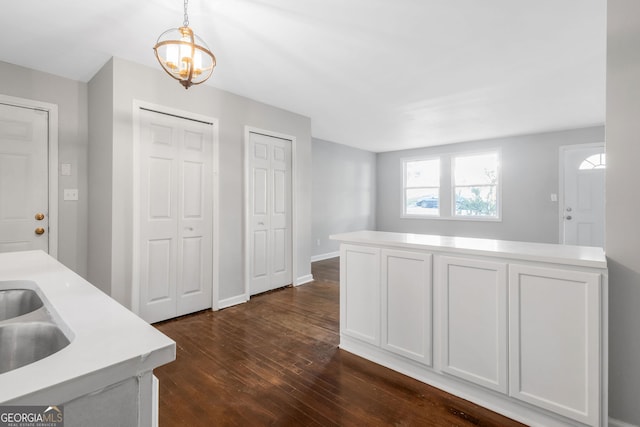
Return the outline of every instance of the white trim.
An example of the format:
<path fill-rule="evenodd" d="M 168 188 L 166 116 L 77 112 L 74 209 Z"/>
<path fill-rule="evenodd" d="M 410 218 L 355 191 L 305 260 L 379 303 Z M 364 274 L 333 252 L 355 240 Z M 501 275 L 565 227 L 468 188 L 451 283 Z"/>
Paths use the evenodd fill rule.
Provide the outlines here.
<path fill-rule="evenodd" d="M 609 417 L 608 421 L 609 427 L 640 427 L 636 425 L 628 423 Z"/>
<path fill-rule="evenodd" d="M 248 300 L 246 299 L 244 294 L 218 301 L 218 309 L 222 309 L 247 302 Z"/>
<path fill-rule="evenodd" d="M 132 237 L 133 257 L 132 264 L 131 309 L 136 315 L 140 313 L 140 303 L 139 299 L 140 287 L 140 229 L 138 220 L 140 215 L 140 177 L 135 171 L 140 162 L 140 109 L 147 109 L 188 119 L 212 123 L 212 137 L 213 141 L 212 154 L 212 195 L 213 201 L 212 216 L 212 271 L 212 309 L 217 311 L 220 307 L 219 294 L 219 122 L 217 118 L 135 99 L 132 104 L 133 112 L 133 165 L 134 169 L 133 178 L 133 210 Z"/>
<path fill-rule="evenodd" d="M 312 275 L 311 274 L 307 274 L 309 275 L 302 276 L 295 279 L 293 283 L 293 286 L 299 286 L 308 283 L 312 282 L 314 279 Z"/>
<path fill-rule="evenodd" d="M 598 142 L 594 143 L 590 143 L 567 145 L 559 147 L 559 160 L 558 204 L 558 241 L 560 244 L 564 244 L 564 216 L 565 194 L 564 188 L 565 172 L 564 164 L 566 152 L 572 150 L 588 148 L 594 148 L 601 147 L 604 151 L 606 148 L 604 142 Z"/>
<path fill-rule="evenodd" d="M 48 251 L 51 256 L 57 259 L 58 253 L 58 218 L 59 214 L 58 209 L 58 105 L 29 99 L 10 96 L 0 94 L 0 103 L 45 111 L 48 113 L 48 165 L 49 171 L 48 212 L 49 222 Z"/>
<path fill-rule="evenodd" d="M 340 251 L 336 251 L 334 252 L 333 252 L 311 256 L 310 261 L 311 262 L 313 262 L 325 260 L 337 257 L 341 256 L 340 255 Z"/>
<path fill-rule="evenodd" d="M 297 181 L 297 161 L 296 138 L 295 136 L 284 134 L 251 126 L 245 125 L 244 130 L 244 237 L 244 246 L 243 250 L 244 268 L 244 276 L 243 281 L 246 301 L 250 300 L 250 260 L 249 249 L 251 248 L 249 200 L 250 188 L 250 173 L 249 168 L 250 162 L 249 157 L 250 149 L 250 133 L 256 133 L 271 137 L 287 140 L 291 141 L 291 241 L 292 245 L 291 260 L 292 278 L 295 278 L 297 274 L 297 255 L 298 249 L 297 234 L 297 201 L 295 185 Z M 297 287 L 298 277 L 293 284 Z"/>

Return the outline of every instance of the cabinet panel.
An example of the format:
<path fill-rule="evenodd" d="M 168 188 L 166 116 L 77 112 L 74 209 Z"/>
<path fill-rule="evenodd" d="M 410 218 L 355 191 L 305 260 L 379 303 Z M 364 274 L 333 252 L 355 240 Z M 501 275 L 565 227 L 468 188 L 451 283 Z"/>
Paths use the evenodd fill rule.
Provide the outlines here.
<path fill-rule="evenodd" d="M 503 263 L 448 257 L 442 257 L 440 261 L 441 283 L 440 294 L 442 298 L 442 370 L 447 373 L 497 391 L 506 393 L 508 384 L 507 379 L 508 366 L 507 361 L 507 319 L 508 315 L 507 302 L 507 266 Z"/>
<path fill-rule="evenodd" d="M 595 425 L 599 422 L 600 354 L 599 312 L 600 274 L 517 265 L 510 265 L 510 394 L 517 398 L 585 423 Z"/>
<path fill-rule="evenodd" d="M 390 351 L 421 362 L 430 366 L 432 362 L 432 260 L 431 254 L 392 250 L 381 250 L 381 265 L 382 341 L 381 346 Z"/>
<path fill-rule="evenodd" d="M 375 345 L 380 345 L 380 249 L 354 245 L 342 245 L 341 249 L 340 290 L 340 327 L 341 333 Z"/>

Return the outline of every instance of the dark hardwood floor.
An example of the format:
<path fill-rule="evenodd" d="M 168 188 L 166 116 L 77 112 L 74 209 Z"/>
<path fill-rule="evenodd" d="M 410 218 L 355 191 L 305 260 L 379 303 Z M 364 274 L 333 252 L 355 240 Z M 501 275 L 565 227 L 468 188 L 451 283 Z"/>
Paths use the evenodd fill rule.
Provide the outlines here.
<path fill-rule="evenodd" d="M 339 267 L 337 258 L 313 263 L 314 282 L 295 288 L 289 287 L 253 297 L 250 302 L 215 312 L 207 311 L 156 324 L 157 328 L 177 342 L 177 360 L 154 371 L 160 382 L 160 427 L 189 426 L 491 426 L 509 427 L 520 424 L 483 408 L 339 349 Z"/>

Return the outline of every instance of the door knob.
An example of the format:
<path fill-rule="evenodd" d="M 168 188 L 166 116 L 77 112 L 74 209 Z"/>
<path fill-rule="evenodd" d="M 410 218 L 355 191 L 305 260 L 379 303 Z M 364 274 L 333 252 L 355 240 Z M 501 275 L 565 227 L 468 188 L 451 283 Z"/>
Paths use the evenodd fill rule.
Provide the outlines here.
<path fill-rule="evenodd" d="M 567 220 L 572 220 L 572 216 L 570 215 L 568 215 L 564 218 Z"/>
<path fill-rule="evenodd" d="M 45 217 L 46 216 L 42 213 L 38 213 L 35 215 L 35 219 L 39 221 L 43 220 Z"/>
<path fill-rule="evenodd" d="M 35 233 L 38 235 L 40 235 L 44 234 L 45 230 L 44 228 L 40 227 L 39 227 L 35 229 Z"/>

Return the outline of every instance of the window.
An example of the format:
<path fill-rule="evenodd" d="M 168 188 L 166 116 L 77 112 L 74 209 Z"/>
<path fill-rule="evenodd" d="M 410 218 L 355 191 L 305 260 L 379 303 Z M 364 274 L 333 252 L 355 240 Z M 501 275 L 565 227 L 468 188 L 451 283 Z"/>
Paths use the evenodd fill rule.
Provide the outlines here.
<path fill-rule="evenodd" d="M 455 156 L 452 163 L 453 193 L 455 202 L 453 212 L 454 217 L 464 217 L 495 219 L 499 219 L 499 201 L 498 196 L 499 174 L 499 156 L 497 152 L 479 154 Z"/>
<path fill-rule="evenodd" d="M 440 158 L 422 159 L 403 160 L 404 189 L 403 214 L 406 216 L 439 216 L 440 212 Z"/>
<path fill-rule="evenodd" d="M 589 157 L 582 162 L 579 167 L 580 170 L 584 170 L 605 169 L 606 167 L 606 153 L 600 154 L 595 154 Z"/>

